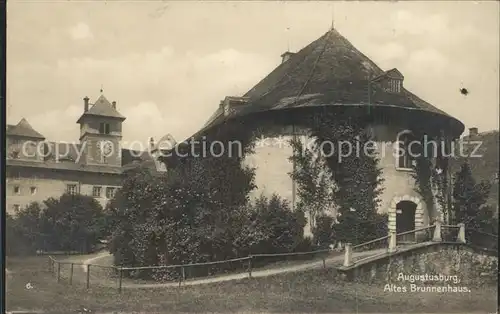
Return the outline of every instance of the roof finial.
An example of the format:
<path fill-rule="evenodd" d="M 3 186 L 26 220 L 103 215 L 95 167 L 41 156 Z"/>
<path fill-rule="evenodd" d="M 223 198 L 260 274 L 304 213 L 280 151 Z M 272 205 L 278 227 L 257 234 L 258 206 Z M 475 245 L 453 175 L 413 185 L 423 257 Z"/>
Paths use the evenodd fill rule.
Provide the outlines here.
<path fill-rule="evenodd" d="M 101 87 L 100 92 L 102 95 L 103 91 L 103 86 L 101 83 Z"/>
<path fill-rule="evenodd" d="M 334 4 L 332 1 L 332 15 L 331 26 L 330 30 L 333 30 L 334 28 L 334 17 L 335 19 L 334 14 Z"/>

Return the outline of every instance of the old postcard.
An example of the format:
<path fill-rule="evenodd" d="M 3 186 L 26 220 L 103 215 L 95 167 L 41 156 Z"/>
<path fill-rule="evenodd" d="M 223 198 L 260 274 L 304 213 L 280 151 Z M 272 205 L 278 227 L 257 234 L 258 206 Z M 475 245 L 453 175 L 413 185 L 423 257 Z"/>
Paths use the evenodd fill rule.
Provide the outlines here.
<path fill-rule="evenodd" d="M 492 1 L 359 1 L 267 1 L 185 1 L 32 1 L 9 1 L 6 7 L 6 84 L 4 89 L 5 145 L 5 313 L 497 313 L 498 279 L 499 3 Z"/>

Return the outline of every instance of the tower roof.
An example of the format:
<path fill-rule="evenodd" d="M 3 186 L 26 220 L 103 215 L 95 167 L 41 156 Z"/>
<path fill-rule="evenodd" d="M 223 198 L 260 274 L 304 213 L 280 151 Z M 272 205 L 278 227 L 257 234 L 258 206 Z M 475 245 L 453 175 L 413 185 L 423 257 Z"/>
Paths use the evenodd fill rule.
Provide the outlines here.
<path fill-rule="evenodd" d="M 78 119 L 77 123 L 80 123 L 83 117 L 88 116 L 99 116 L 119 119 L 124 120 L 127 119 L 118 112 L 106 98 L 104 95 L 101 95 L 94 104 L 90 107 L 88 111 L 84 112 L 80 118 Z"/>
<path fill-rule="evenodd" d="M 34 129 L 25 118 L 22 118 L 18 124 L 16 125 L 7 125 L 7 127 L 6 134 L 12 136 L 26 137 L 40 139 L 45 139 L 45 137 Z"/>
<path fill-rule="evenodd" d="M 403 76 L 396 68 L 385 72 L 366 56 L 358 50 L 336 30 L 332 28 L 322 36 L 291 56 L 287 61 L 283 62 L 243 96 L 249 98 L 247 105 L 235 108 L 231 116 L 225 117 L 218 111 L 218 117 L 209 122 L 200 132 L 205 130 L 235 115 L 239 116 L 262 111 L 287 109 L 300 107 L 323 106 L 330 106 L 369 105 L 375 107 L 397 107 L 403 109 L 428 112 L 442 116 L 452 120 L 457 130 L 463 131 L 464 124 L 410 92 L 403 87 L 398 93 L 389 92 L 376 83 L 383 77 L 404 80 Z"/>

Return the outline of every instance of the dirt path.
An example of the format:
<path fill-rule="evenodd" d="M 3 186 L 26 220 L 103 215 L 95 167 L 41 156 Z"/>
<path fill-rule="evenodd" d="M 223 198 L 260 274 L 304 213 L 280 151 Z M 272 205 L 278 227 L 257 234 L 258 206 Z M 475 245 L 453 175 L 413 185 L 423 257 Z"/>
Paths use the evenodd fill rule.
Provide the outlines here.
<path fill-rule="evenodd" d="M 302 271 L 317 268 L 323 267 L 323 262 L 321 259 L 320 261 L 310 262 L 298 265 L 252 271 L 252 278 L 264 277 L 282 273 Z M 189 280 L 182 282 L 182 286 L 195 285 L 238 280 L 249 278 L 249 272 L 243 272 L 241 273 L 214 277 L 210 278 Z M 179 282 L 170 282 L 172 283 L 152 284 L 124 284 L 122 288 L 153 288 L 172 287 L 179 286 Z M 377 249 L 379 250 L 374 250 L 362 252 L 357 252 L 353 253 L 353 258 L 357 258 L 370 256 L 382 253 L 386 251 L 386 249 Z M 344 260 L 343 254 L 326 259 L 325 262 L 326 266 L 338 265 L 340 263 Z"/>
<path fill-rule="evenodd" d="M 83 260 L 83 265 L 80 266 L 85 274 L 87 271 L 87 267 L 86 265 L 94 263 L 99 264 L 97 261 L 100 259 L 111 256 L 111 254 L 110 253 L 105 251 L 106 252 L 101 252 L 96 254 L 95 256 L 89 257 Z"/>
<path fill-rule="evenodd" d="M 284 265 L 272 267 L 264 269 L 256 269 L 252 271 L 251 278 L 264 277 L 284 273 L 301 271 L 323 267 L 323 260 L 317 260 L 291 265 Z M 70 258 L 76 263 L 81 263 L 80 267 L 76 268 L 74 274 L 76 279 L 80 281 L 85 280 L 87 271 L 87 265 L 100 265 L 99 260 L 111 256 L 109 252 L 100 252 L 95 254 Z M 226 275 L 221 275 L 208 278 L 196 279 L 190 279 L 182 282 L 182 286 L 198 285 L 244 279 L 249 277 L 249 273 L 247 271 L 238 273 Z M 117 287 L 118 282 L 116 278 L 109 278 L 106 272 L 99 271 L 100 267 L 92 267 L 91 272 L 91 283 L 102 286 Z M 157 283 L 134 283 L 124 278 L 122 284 L 122 288 L 151 288 L 174 287 L 179 286 L 179 282 Z M 353 260 L 383 253 L 387 249 L 378 249 L 374 250 L 361 252 L 353 252 Z M 340 265 L 343 261 L 345 255 L 341 254 L 325 259 L 325 266 Z"/>

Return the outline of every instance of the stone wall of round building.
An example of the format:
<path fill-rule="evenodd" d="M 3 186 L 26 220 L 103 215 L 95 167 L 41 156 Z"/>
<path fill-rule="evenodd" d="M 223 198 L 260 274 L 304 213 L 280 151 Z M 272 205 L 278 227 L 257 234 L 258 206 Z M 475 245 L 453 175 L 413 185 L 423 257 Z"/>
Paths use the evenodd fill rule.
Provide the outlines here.
<path fill-rule="evenodd" d="M 398 134 L 406 130 L 395 126 L 387 125 L 372 125 L 369 130 L 373 137 L 379 161 L 379 165 L 382 169 L 383 185 L 383 191 L 380 197 L 381 201 L 378 209 L 379 213 L 388 213 L 389 230 L 396 230 L 396 214 L 398 202 L 408 201 L 415 203 L 415 229 L 429 224 L 435 215 L 433 208 L 428 209 L 421 196 L 415 190 L 415 180 L 410 169 L 401 169 L 397 167 L 397 153 L 394 147 L 398 139 Z M 257 189 L 253 191 L 251 197 L 256 198 L 262 194 L 270 197 L 274 192 L 289 201 L 292 209 L 299 199 L 294 191 L 294 183 L 289 174 L 293 171 L 293 165 L 289 158 L 294 154 L 289 143 L 294 134 L 304 142 L 313 140 L 307 136 L 307 130 L 290 127 L 282 128 L 264 131 L 261 137 L 257 138 L 255 152 L 245 158 L 245 163 L 256 168 L 256 181 Z M 305 230 L 305 235 L 311 235 L 309 223 Z"/>

